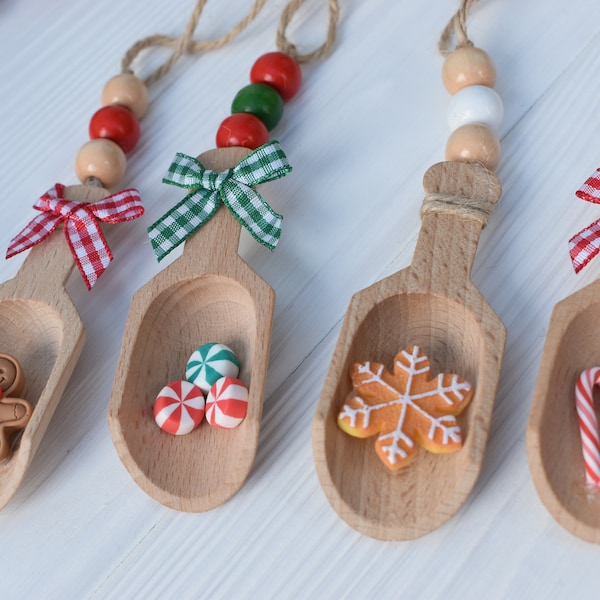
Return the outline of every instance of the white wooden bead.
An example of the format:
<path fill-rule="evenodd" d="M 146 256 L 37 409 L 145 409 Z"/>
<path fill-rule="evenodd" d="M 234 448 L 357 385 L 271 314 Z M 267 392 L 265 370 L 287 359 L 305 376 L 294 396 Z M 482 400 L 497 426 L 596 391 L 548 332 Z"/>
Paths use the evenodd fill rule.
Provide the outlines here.
<path fill-rule="evenodd" d="M 479 85 L 473 85 L 461 89 L 451 98 L 448 109 L 448 123 L 452 131 L 469 124 L 479 124 L 484 125 L 497 132 L 501 126 L 504 114 L 503 103 L 497 92 L 490 87 Z"/>

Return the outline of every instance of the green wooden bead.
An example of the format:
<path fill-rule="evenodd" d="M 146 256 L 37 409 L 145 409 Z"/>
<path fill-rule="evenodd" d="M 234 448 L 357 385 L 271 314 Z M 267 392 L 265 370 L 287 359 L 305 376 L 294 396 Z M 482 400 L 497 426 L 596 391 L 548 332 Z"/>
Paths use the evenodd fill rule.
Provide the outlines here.
<path fill-rule="evenodd" d="M 232 103 L 231 112 L 235 114 L 244 112 L 254 114 L 264 123 L 268 130 L 273 129 L 281 119 L 283 112 L 284 104 L 283 100 L 277 91 L 269 85 L 257 83 L 248 85 L 241 89 L 236 95 Z"/>

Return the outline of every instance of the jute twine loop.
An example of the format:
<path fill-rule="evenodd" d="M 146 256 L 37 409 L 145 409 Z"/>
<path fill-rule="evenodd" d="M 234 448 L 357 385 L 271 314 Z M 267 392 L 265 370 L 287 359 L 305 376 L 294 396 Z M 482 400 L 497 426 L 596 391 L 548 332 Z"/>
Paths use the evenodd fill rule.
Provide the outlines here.
<path fill-rule="evenodd" d="M 462 0 L 457 11 L 450 20 L 443 31 L 440 38 L 438 45 L 439 52 L 444 56 L 446 56 L 455 50 L 462 47 L 473 46 L 473 44 L 468 37 L 466 23 L 467 17 L 472 7 L 479 0 Z M 456 38 L 456 43 L 453 42 Z"/>
<path fill-rule="evenodd" d="M 122 60 L 122 73 L 133 73 L 132 63 L 142 51 L 154 47 L 173 49 L 172 53 L 168 59 L 152 73 L 143 80 L 148 87 L 163 77 L 184 54 L 193 54 L 215 50 L 227 44 L 243 31 L 260 13 L 267 0 L 254 0 L 247 15 L 227 33 L 214 40 L 194 40 L 193 36 L 203 11 L 209 0 L 197 0 L 195 7 L 182 36 L 175 37 L 159 34 L 151 35 L 136 42 L 125 54 Z M 325 56 L 331 49 L 334 43 L 336 35 L 339 9 L 337 0 L 328 0 L 329 10 L 329 26 L 325 43 L 310 54 L 301 54 L 297 51 L 295 45 L 288 41 L 286 34 L 286 29 L 296 12 L 306 0 L 291 0 L 284 9 L 280 21 L 276 39 L 278 49 L 291 55 L 299 62 L 308 62 Z"/>
<path fill-rule="evenodd" d="M 184 32 L 181 37 L 174 37 L 158 34 L 149 36 L 138 41 L 127 51 L 122 60 L 122 73 L 133 73 L 131 65 L 137 56 L 144 50 L 151 47 L 174 48 L 173 52 L 166 62 L 144 79 L 144 83 L 149 86 L 157 81 L 166 74 L 183 54 L 192 54 L 214 50 L 226 45 L 244 30 L 258 15 L 266 3 L 266 0 L 255 0 L 246 16 L 226 34 L 214 40 L 205 41 L 192 39 L 203 10 L 208 0 L 198 0 Z"/>
<path fill-rule="evenodd" d="M 420 214 L 422 219 L 426 213 L 448 214 L 453 215 L 466 220 L 474 220 L 479 222 L 485 228 L 493 211 L 496 203 L 487 199 L 479 198 L 468 198 L 458 195 L 439 193 L 428 193 L 423 201 Z"/>
<path fill-rule="evenodd" d="M 287 39 L 286 32 L 288 26 L 299 8 L 304 4 L 305 0 L 291 0 L 284 9 L 281 16 L 276 38 L 276 45 L 279 50 L 288 54 L 300 63 L 305 63 L 322 58 L 330 52 L 335 42 L 339 17 L 339 7 L 338 0 L 328 0 L 329 21 L 327 34 L 325 42 L 314 51 L 304 54 L 300 53 L 294 44 Z"/>

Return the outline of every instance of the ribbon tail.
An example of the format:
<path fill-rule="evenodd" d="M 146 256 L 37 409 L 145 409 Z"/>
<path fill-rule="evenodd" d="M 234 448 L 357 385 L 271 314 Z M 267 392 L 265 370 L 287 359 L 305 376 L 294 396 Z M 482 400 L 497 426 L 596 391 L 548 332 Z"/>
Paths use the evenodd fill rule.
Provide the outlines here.
<path fill-rule="evenodd" d="M 569 240 L 569 252 L 575 272 L 578 273 L 600 252 L 600 218 L 579 232 Z"/>
<path fill-rule="evenodd" d="M 79 270 L 89 291 L 105 270 L 114 257 L 109 247 L 96 219 L 90 214 L 86 212 L 85 214 L 75 214 L 66 220 L 64 228 L 65 236 Z"/>
<path fill-rule="evenodd" d="M 218 193 L 200 189 L 192 192 L 155 222 L 147 229 L 151 244 L 159 262 L 211 218 L 219 207 Z"/>
<path fill-rule="evenodd" d="M 247 229 L 254 239 L 271 250 L 275 249 L 280 237 L 283 217 L 274 211 L 264 199 L 253 189 L 235 181 L 230 186 L 223 190 L 221 198 L 237 220 Z"/>
<path fill-rule="evenodd" d="M 21 230 L 11 241 L 7 250 L 6 259 L 12 258 L 11 257 L 32 247 L 46 239 L 56 229 L 62 218 L 50 213 L 45 212 L 38 215 L 31 220 L 28 225 Z"/>

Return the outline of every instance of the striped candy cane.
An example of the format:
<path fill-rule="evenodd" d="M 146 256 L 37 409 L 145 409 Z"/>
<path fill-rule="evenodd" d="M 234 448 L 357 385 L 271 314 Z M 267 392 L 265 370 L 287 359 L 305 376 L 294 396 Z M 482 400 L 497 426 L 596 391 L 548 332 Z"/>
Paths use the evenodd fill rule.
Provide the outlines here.
<path fill-rule="evenodd" d="M 578 378 L 575 391 L 576 409 L 578 415 L 587 486 L 594 489 L 600 489 L 600 442 L 597 419 L 594 408 L 593 393 L 593 386 L 600 384 L 600 367 L 595 367 L 583 371 Z"/>

